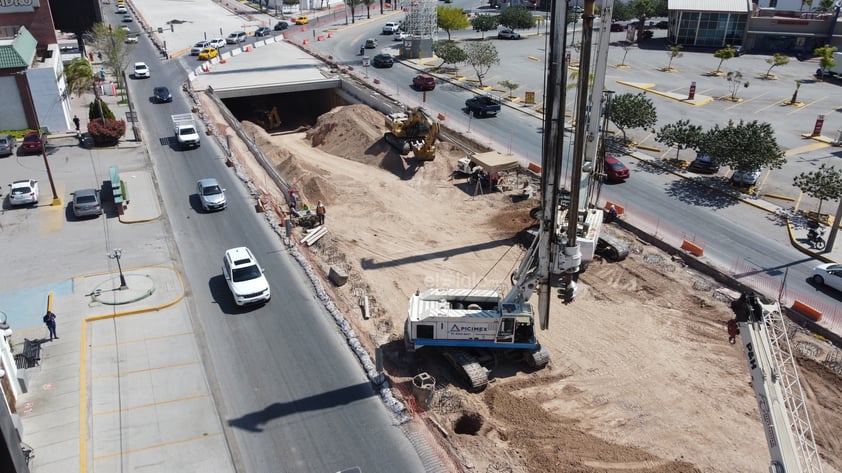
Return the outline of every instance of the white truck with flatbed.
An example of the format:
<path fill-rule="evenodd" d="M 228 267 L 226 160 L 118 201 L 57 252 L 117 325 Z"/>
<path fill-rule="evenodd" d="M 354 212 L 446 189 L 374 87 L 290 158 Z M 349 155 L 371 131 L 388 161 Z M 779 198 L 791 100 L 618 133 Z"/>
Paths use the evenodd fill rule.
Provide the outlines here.
<path fill-rule="evenodd" d="M 185 113 L 183 114 L 176 114 L 171 116 L 173 124 L 176 141 L 179 149 L 199 148 L 200 144 L 200 139 L 195 120 L 192 113 Z"/>

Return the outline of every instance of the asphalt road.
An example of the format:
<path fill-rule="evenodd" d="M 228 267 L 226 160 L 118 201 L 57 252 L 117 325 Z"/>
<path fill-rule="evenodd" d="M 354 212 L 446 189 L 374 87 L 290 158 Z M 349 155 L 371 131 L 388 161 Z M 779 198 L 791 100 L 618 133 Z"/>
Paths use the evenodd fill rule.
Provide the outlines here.
<path fill-rule="evenodd" d="M 172 145 L 170 114 L 190 112 L 190 106 L 180 90 L 185 75 L 176 61 L 163 61 L 145 40 L 133 52 L 132 61 L 146 61 L 152 70 L 150 79 L 129 79 L 129 85 L 157 177 L 163 203 L 183 265 L 192 315 L 205 337 L 200 342 L 234 461 L 241 471 L 331 472 L 358 465 L 364 471 L 425 471 L 418 456 L 373 388 L 296 262 L 287 253 L 255 209 L 244 185 L 224 163 L 224 152 L 206 138 L 199 149 L 181 151 Z M 226 248 L 248 246 L 265 268 L 274 298 L 264 306 L 242 309 L 235 305 L 221 273 L 221 259 Z M 196 180 L 215 176 L 227 190 L 229 209 L 211 214 L 203 213 L 194 192 Z M 153 86 L 167 85 L 175 96 L 171 104 L 155 104 L 150 100 Z"/>

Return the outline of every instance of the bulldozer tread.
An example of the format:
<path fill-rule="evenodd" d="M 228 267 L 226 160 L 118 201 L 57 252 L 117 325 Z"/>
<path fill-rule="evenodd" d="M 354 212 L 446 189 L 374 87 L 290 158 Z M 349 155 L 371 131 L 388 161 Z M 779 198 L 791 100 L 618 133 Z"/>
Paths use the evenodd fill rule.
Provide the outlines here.
<path fill-rule="evenodd" d="M 458 349 L 450 349 L 442 353 L 445 357 L 460 373 L 470 385 L 470 390 L 476 392 L 484 390 L 488 383 L 488 370 L 479 363 L 477 359 L 467 351 Z"/>
<path fill-rule="evenodd" d="M 529 367 L 536 370 L 543 369 L 548 364 L 549 360 L 549 354 L 544 348 L 539 346 L 539 347 L 529 352 L 525 355 L 526 362 Z"/>

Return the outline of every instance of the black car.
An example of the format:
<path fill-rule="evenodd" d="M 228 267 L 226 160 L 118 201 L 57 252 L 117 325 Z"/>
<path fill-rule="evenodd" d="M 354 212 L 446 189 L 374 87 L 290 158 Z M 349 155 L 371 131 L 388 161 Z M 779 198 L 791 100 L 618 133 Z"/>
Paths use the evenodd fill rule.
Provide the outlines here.
<path fill-rule="evenodd" d="M 255 31 L 254 36 L 257 37 L 267 36 L 271 34 L 271 32 L 270 28 L 266 27 L 260 27 Z"/>
<path fill-rule="evenodd" d="M 373 57 L 371 61 L 372 66 L 376 68 L 391 68 L 394 63 L 394 59 L 391 55 L 386 53 L 381 53 L 383 54 L 378 54 Z"/>
<path fill-rule="evenodd" d="M 172 96 L 170 92 L 167 87 L 163 86 L 159 86 L 154 88 L 153 93 L 156 102 L 161 103 L 172 102 Z"/>
<path fill-rule="evenodd" d="M 282 31 L 288 29 L 289 25 L 286 21 L 280 21 L 275 24 L 274 29 L 276 31 Z"/>
<path fill-rule="evenodd" d="M 716 174 L 719 170 L 719 164 L 712 160 L 710 156 L 704 155 L 699 155 L 696 159 L 692 161 L 688 167 L 688 171 L 696 173 L 705 174 Z"/>

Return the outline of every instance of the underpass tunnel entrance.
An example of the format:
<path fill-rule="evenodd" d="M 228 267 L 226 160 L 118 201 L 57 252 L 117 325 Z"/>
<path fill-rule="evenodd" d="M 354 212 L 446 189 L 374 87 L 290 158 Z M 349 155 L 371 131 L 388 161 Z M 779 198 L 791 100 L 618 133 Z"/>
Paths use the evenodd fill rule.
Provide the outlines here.
<path fill-rule="evenodd" d="M 319 89 L 266 95 L 230 98 L 221 100 L 239 121 L 250 121 L 262 127 L 268 132 L 285 132 L 315 125 L 319 116 L 338 106 L 348 104 L 332 89 Z"/>

